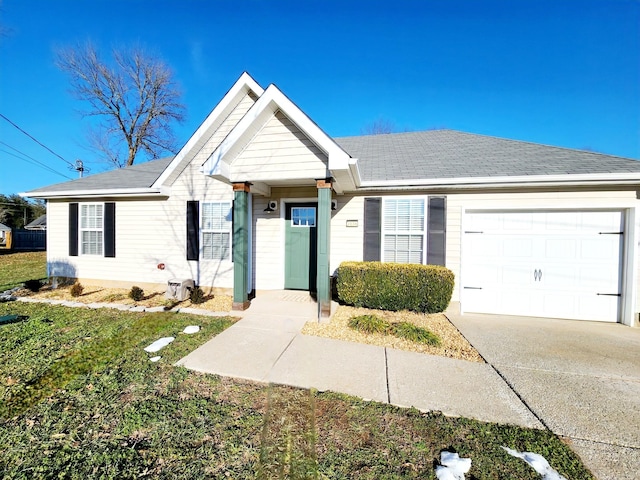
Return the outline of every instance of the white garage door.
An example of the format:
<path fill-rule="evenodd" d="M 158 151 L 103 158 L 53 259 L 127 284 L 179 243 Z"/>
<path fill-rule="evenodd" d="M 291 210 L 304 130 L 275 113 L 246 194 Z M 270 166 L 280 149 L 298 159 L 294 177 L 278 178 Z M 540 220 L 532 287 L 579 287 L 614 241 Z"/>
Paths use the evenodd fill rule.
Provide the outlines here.
<path fill-rule="evenodd" d="M 465 215 L 462 273 L 461 307 L 467 312 L 490 313 L 618 322 L 620 299 L 621 248 L 623 236 L 622 212 L 599 211 L 573 212 L 472 212 Z"/>

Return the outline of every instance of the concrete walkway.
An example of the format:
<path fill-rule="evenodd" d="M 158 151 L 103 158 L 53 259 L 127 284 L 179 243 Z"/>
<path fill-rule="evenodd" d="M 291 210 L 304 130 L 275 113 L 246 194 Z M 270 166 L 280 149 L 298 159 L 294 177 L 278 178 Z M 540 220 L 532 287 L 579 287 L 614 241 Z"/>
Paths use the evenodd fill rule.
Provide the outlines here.
<path fill-rule="evenodd" d="M 630 480 L 639 478 L 640 458 L 640 329 L 627 327 L 619 324 L 550 319 L 468 314 L 462 316 L 447 315 L 469 341 L 512 387 L 532 411 L 555 433 L 569 439 L 571 447 L 579 454 L 585 464 L 600 480 Z"/>
<path fill-rule="evenodd" d="M 250 380 L 345 393 L 363 398 L 405 407 L 413 406 L 421 410 L 438 410 L 447 415 L 468 417 L 490 422 L 506 423 L 535 428 L 544 428 L 538 420 L 490 365 L 452 359 L 305 335 L 299 333 L 305 322 L 316 319 L 316 304 L 309 299 L 307 294 L 294 292 L 272 292 L 255 298 L 241 320 L 178 362 L 178 364 L 197 371 Z"/>

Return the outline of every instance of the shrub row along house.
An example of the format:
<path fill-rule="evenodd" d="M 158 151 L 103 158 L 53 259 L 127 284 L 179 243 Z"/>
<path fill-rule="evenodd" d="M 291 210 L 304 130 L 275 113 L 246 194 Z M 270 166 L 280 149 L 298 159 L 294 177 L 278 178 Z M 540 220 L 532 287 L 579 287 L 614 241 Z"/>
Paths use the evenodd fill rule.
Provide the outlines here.
<path fill-rule="evenodd" d="M 47 200 L 49 274 L 105 284 L 165 285 L 172 278 L 193 279 L 197 285 L 232 289 L 235 309 L 248 308 L 252 292 L 270 289 L 316 290 L 320 316 L 328 314 L 330 302 L 330 277 L 343 260 L 374 260 L 446 265 L 456 276 L 452 307 L 461 311 L 636 323 L 638 279 L 638 252 L 637 191 L 640 186 L 640 162 L 631 159 L 446 130 L 331 138 L 273 84 L 264 89 L 246 73 L 241 76 L 175 157 L 157 160 L 27 192 L 27 196 Z"/>

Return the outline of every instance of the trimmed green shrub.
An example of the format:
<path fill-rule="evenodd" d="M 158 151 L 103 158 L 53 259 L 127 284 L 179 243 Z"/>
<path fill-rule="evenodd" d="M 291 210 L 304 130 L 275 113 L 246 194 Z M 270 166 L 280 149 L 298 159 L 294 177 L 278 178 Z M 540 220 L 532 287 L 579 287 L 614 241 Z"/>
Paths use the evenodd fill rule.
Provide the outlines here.
<path fill-rule="evenodd" d="M 190 299 L 191 303 L 196 304 L 200 304 L 204 303 L 206 299 L 205 296 L 204 291 L 198 286 L 195 287 L 195 288 L 191 290 L 190 295 Z"/>
<path fill-rule="evenodd" d="M 394 335 L 398 337 L 418 343 L 426 344 L 434 346 L 438 346 L 441 342 L 439 337 L 427 329 L 420 327 L 408 322 L 397 322 L 392 325 Z"/>
<path fill-rule="evenodd" d="M 84 289 L 84 287 L 78 282 L 77 282 L 72 285 L 70 289 L 70 293 L 72 297 L 79 297 L 82 293 Z"/>
<path fill-rule="evenodd" d="M 435 313 L 444 311 L 450 303 L 454 284 L 454 273 L 445 267 L 433 265 L 406 264 L 374 262 L 344 262 L 338 267 L 336 286 L 339 300 L 348 305 L 393 311 L 408 310 L 419 312 Z"/>
<path fill-rule="evenodd" d="M 389 333 L 391 326 L 391 324 L 383 319 L 375 315 L 361 315 L 359 316 L 353 317 L 349 320 L 348 325 L 351 328 L 366 333 Z"/>
<path fill-rule="evenodd" d="M 24 287 L 32 292 L 38 292 L 42 286 L 42 282 L 40 280 L 36 279 L 32 279 L 24 282 Z"/>
<path fill-rule="evenodd" d="M 128 294 L 129 298 L 137 302 L 143 300 L 144 296 L 144 290 L 137 286 L 133 286 Z"/>

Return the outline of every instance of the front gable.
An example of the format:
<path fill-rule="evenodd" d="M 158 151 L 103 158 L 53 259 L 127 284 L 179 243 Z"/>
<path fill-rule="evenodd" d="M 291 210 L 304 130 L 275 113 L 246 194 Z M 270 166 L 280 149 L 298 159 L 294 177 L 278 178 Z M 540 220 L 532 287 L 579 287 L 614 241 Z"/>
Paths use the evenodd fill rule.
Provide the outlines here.
<path fill-rule="evenodd" d="M 171 163 L 157 180 L 153 186 L 170 187 L 188 166 L 191 162 L 197 162 L 201 165 L 253 105 L 264 91 L 246 71 L 240 77 L 178 153 Z"/>
<path fill-rule="evenodd" d="M 289 181 L 295 181 L 299 184 L 315 184 L 314 179 L 329 177 L 327 155 L 300 130 L 282 111 L 278 110 L 268 119 L 264 125 L 240 153 L 236 155 L 231 164 L 232 176 L 239 178 L 246 178 L 250 176 L 252 180 L 266 182 L 273 185 L 285 184 Z"/>
<path fill-rule="evenodd" d="M 231 183 L 247 182 L 264 184 L 262 190 L 268 193 L 270 186 L 295 185 L 311 185 L 318 179 L 334 177 L 333 187 L 339 194 L 345 189 L 353 190 L 359 182 L 355 159 L 351 158 L 335 141 L 324 132 L 274 85 L 270 85 L 264 93 L 205 162 L 202 168 L 203 174 Z"/>

